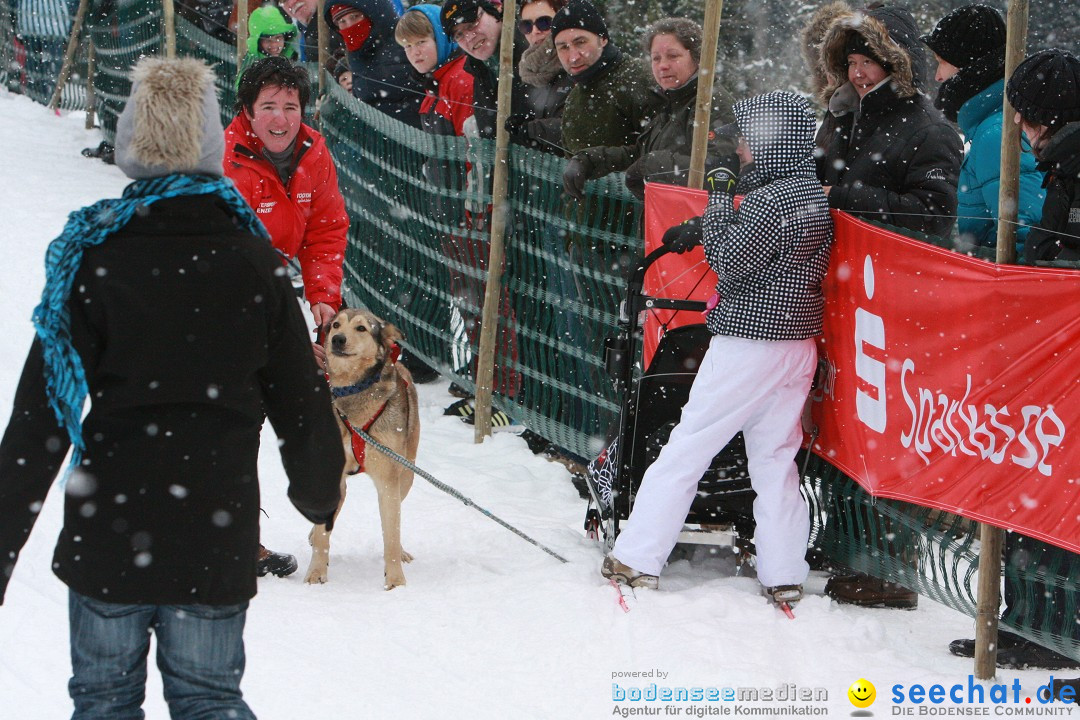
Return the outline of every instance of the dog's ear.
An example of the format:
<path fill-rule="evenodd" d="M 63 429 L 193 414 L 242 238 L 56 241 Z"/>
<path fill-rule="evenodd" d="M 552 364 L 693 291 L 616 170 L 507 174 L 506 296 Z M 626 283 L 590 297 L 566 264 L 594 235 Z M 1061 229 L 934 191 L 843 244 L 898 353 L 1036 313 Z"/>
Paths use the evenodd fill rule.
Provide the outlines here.
<path fill-rule="evenodd" d="M 384 322 L 380 326 L 379 339 L 383 347 L 389 349 L 398 341 L 404 338 L 402 333 L 392 323 Z"/>

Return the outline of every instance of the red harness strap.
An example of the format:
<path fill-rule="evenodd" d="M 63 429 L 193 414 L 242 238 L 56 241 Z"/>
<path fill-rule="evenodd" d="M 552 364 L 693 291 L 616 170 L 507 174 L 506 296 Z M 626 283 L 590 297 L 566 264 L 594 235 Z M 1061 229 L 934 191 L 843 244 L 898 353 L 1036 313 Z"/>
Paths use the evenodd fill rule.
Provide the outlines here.
<path fill-rule="evenodd" d="M 366 442 L 345 416 L 339 412 L 344 423 L 350 432 L 353 455 L 358 467 L 355 471 L 348 473 L 350 475 L 358 474 L 364 472 L 365 467 Z M 366 434 L 379 418 L 387 407 L 390 398 L 387 399 L 378 410 L 365 424 L 361 429 Z M 389 362 L 391 366 L 395 365 L 401 353 L 401 347 L 395 343 L 390 352 Z M 408 386 L 407 380 L 404 385 Z"/>

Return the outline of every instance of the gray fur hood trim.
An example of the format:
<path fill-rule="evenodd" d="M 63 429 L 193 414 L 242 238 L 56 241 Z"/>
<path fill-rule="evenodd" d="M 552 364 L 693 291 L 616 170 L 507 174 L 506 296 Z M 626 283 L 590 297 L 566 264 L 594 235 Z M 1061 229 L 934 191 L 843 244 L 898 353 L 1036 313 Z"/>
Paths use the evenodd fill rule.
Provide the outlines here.
<path fill-rule="evenodd" d="M 557 55 L 551 34 L 541 42 L 523 51 L 519 64 L 519 75 L 526 84 L 536 87 L 546 87 L 556 80 L 564 71 L 563 67 Z"/>
<path fill-rule="evenodd" d="M 224 136 L 215 89 L 213 71 L 201 61 L 192 58 L 174 59 L 148 57 L 140 61 L 133 70 L 131 94 L 118 120 L 116 135 L 116 165 L 133 179 L 143 179 L 177 173 L 223 175 Z"/>
<path fill-rule="evenodd" d="M 889 8 L 890 12 L 853 10 L 843 2 L 835 2 L 820 9 L 803 31 L 803 52 L 811 69 L 813 90 L 817 101 L 826 108 L 833 94 L 848 81 L 846 47 L 852 33 L 860 34 L 876 56 L 889 65 L 893 88 L 899 97 L 910 97 L 918 95 L 924 58 L 921 48 L 904 43 L 912 28 L 896 28 L 897 33 L 890 33 L 890 24 L 907 24 L 905 14 L 897 14 L 895 8 Z M 892 34 L 903 39 L 899 43 Z"/>

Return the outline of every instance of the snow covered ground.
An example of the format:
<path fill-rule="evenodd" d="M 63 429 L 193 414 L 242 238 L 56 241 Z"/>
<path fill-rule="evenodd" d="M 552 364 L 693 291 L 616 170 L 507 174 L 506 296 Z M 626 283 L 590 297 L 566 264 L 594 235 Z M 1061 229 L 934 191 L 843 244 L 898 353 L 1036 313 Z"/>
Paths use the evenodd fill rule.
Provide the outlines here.
<path fill-rule="evenodd" d="M 964 698 L 973 662 L 948 655 L 947 641 L 973 635 L 972 620 L 924 598 L 916 612 L 868 610 L 837 606 L 821 594 L 825 578 L 814 576 L 792 622 L 761 599 L 755 579 L 734 576 L 731 560 L 715 558 L 676 563 L 664 573 L 661 591 L 641 591 L 624 614 L 613 589 L 598 575 L 601 547 L 582 536 L 583 507 L 563 467 L 533 456 L 519 437 L 501 436 L 473 445 L 471 429 L 440 412 L 451 400 L 444 383 L 420 386 L 423 431 L 418 465 L 570 560 L 565 566 L 419 478 L 404 507 L 403 542 L 416 559 L 406 570 L 409 585 L 388 593 L 382 589 L 380 538 L 374 492 L 366 477 L 353 478 L 347 503 L 334 534 L 329 584 L 311 588 L 302 582 L 309 526 L 285 499 L 286 484 L 271 436 L 264 439 L 261 472 L 265 510 L 262 534 L 266 546 L 298 555 L 302 570 L 288 579 L 263 578 L 248 615 L 245 695 L 262 720 L 333 718 L 607 718 L 627 709 L 654 709 L 661 716 L 705 717 L 754 709 L 757 717 L 783 717 L 811 709 L 816 716 L 894 715 L 904 711 L 890 701 L 892 685 L 963 685 Z M 73 209 L 120 193 L 127 182 L 118 169 L 80 156 L 80 149 L 99 144 L 99 133 L 84 130 L 82 113 L 60 116 L 0 89 L 0 132 L 8 141 L 0 188 L 4 240 L 0 244 L 0 417 L 6 420 L 32 331 L 30 316 L 43 284 L 43 252 Z M 0 718 L 60 718 L 70 715 L 66 589 L 50 572 L 51 551 L 60 525 L 62 498 L 53 491 L 23 553 L 0 611 Z M 612 683 L 625 688 L 711 688 L 810 689 L 824 701 L 692 702 L 616 702 Z M 1021 682 L 1020 705 L 984 706 L 990 715 L 1041 708 L 1033 695 L 1050 673 L 1003 671 L 998 683 Z M 878 699 L 867 711 L 857 711 L 846 697 L 848 687 L 862 677 L 877 686 Z M 157 672 L 151 669 L 145 708 L 150 719 L 167 718 Z M 616 676 L 633 672 L 652 673 L 643 677 Z"/>

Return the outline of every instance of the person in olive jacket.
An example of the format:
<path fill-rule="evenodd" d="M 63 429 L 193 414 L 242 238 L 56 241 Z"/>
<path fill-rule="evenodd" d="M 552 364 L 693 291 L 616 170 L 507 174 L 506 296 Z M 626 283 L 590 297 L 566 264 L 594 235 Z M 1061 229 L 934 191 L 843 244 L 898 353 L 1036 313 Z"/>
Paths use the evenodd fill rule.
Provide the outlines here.
<path fill-rule="evenodd" d="M 1080 260 L 1080 59 L 1067 52 L 1055 49 L 1042 51 L 1031 56 L 1018 66 L 1010 79 L 1006 90 L 1009 101 L 1017 111 L 1013 120 L 1019 124 L 1032 146 L 1040 170 L 1045 173 L 1046 196 L 1039 225 L 1028 234 L 1025 256 L 1029 262 L 1053 260 Z"/>
<path fill-rule="evenodd" d="M 249 600 L 256 594 L 260 493 L 257 462 L 264 414 L 275 428 L 294 506 L 312 523 L 331 522 L 339 500 L 344 457 L 327 387 L 313 358 L 299 306 L 263 227 L 223 172 L 224 137 L 211 69 L 196 60 L 143 59 L 135 68 L 132 94 L 116 126 L 116 165 L 134 180 L 119 197 L 74 212 L 46 255 L 46 286 L 33 318 L 37 330 L 16 391 L 12 415 L 0 445 L 0 601 L 51 485 L 71 447 L 71 465 L 66 479 L 64 521 L 53 559 L 53 572 L 68 586 L 73 677 L 68 685 L 77 717 L 141 717 L 150 634 L 155 633 L 165 695 L 173 717 L 193 717 L 213 711 L 241 719 L 254 718 L 238 689 L 244 668 L 243 627 Z M 85 398 L 91 398 L 90 412 L 81 420 Z"/>
<path fill-rule="evenodd" d="M 632 146 L 662 102 L 652 91 L 653 81 L 642 59 L 626 56 L 609 38 L 606 23 L 597 8 L 586 0 L 572 0 L 553 18 L 551 33 L 560 61 L 574 83 L 565 103 L 562 124 L 562 144 L 570 159 L 564 172 L 564 187 L 571 196 L 581 199 L 585 180 L 589 177 L 589 161 L 577 155 L 588 148 Z"/>
<path fill-rule="evenodd" d="M 588 179 L 594 179 L 618 171 L 626 170 L 626 186 L 639 199 L 644 199 L 644 186 L 647 181 L 686 186 L 692 145 L 702 33 L 700 25 L 686 18 L 665 18 L 646 28 L 642 46 L 650 61 L 655 85 L 649 90 L 660 102 L 659 108 L 647 122 L 634 144 L 612 147 L 593 147 L 582 151 L 573 158 L 586 166 Z M 736 154 L 735 137 L 713 131 L 709 138 L 705 163 L 706 172 Z M 716 82 L 713 93 L 710 122 L 714 128 L 734 122 L 733 99 L 723 86 Z"/>
<path fill-rule="evenodd" d="M 817 136 L 817 170 L 832 207 L 852 213 L 858 217 L 924 233 L 947 236 L 954 224 L 957 206 L 957 183 L 963 152 L 960 136 L 922 92 L 928 61 L 912 14 L 899 7 L 879 7 L 856 14 L 845 2 L 835 2 L 819 10 L 804 32 L 804 49 L 810 64 L 817 98 L 828 109 Z"/>

